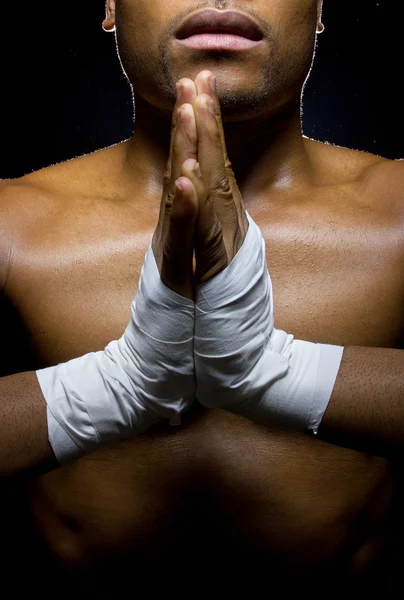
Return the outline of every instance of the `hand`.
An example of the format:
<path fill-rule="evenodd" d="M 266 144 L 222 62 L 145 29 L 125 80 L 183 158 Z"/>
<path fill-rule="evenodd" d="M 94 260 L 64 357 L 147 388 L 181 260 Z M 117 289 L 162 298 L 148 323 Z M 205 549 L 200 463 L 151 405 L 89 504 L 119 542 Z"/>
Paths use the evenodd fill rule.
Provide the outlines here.
<path fill-rule="evenodd" d="M 211 71 L 205 70 L 198 74 L 195 81 L 197 96 L 193 104 L 196 123 L 197 143 L 197 156 L 200 166 L 201 176 L 192 181 L 198 200 L 199 209 L 195 227 L 195 242 L 196 270 L 194 280 L 195 285 L 208 281 L 228 266 L 242 246 L 248 229 L 248 222 L 242 199 L 227 152 L 219 99 L 216 92 L 209 83 L 216 78 Z M 190 197 L 193 197 L 192 190 L 190 185 Z"/>
<path fill-rule="evenodd" d="M 189 299 L 193 298 L 193 287 L 210 279 L 226 268 L 241 247 L 248 229 L 248 223 L 241 196 L 227 152 L 219 100 L 210 83 L 215 77 L 211 71 L 206 70 L 199 73 L 194 82 L 186 77 L 177 82 L 177 89 L 182 89 L 182 95 L 177 101 L 173 111 L 169 157 L 164 177 L 164 184 L 158 224 L 152 242 L 153 250 L 162 280 L 168 287 Z M 193 245 L 195 246 L 196 269 L 193 277 Z M 176 187 L 177 182 L 184 188 L 182 192 Z M 208 108 L 210 104 L 213 108 L 213 115 Z"/>
<path fill-rule="evenodd" d="M 269 336 L 273 327 L 271 292 L 269 276 L 266 266 L 264 242 L 258 227 L 246 213 L 243 202 L 227 152 L 219 100 L 215 90 L 208 84 L 213 75 L 209 70 L 199 73 L 195 81 L 198 94 L 193 105 L 196 123 L 198 158 L 201 174 L 193 184 L 198 200 L 198 213 L 195 225 L 196 272 L 194 277 L 196 306 L 195 311 L 194 356 L 197 398 L 204 406 L 223 408 L 239 413 L 246 401 L 245 392 L 248 386 L 244 384 L 264 342 Z M 276 365 L 277 374 L 284 371 L 284 360 L 280 366 Z M 193 191 L 190 187 L 190 198 Z"/>
<path fill-rule="evenodd" d="M 177 293 L 189 299 L 193 299 L 193 250 L 194 228 L 198 210 L 198 199 L 196 190 L 198 186 L 197 177 L 193 170 L 197 162 L 197 134 L 193 103 L 196 99 L 197 93 L 194 83 L 188 79 L 181 79 L 176 86 L 183 86 L 183 93 L 181 97 L 176 103 L 172 118 L 170 148 L 169 157 L 164 175 L 164 183 L 158 223 L 153 237 L 152 248 L 163 283 Z M 184 188 L 183 192 L 176 186 L 177 182 Z"/>

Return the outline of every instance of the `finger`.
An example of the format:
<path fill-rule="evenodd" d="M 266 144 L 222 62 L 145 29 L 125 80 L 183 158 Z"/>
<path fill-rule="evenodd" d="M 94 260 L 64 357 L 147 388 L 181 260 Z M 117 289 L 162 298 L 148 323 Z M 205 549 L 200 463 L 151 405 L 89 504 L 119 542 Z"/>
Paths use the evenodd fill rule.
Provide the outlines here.
<path fill-rule="evenodd" d="M 198 202 L 206 199 L 207 191 L 202 175 L 199 163 L 194 159 L 190 159 L 185 161 L 182 165 L 181 170 L 181 176 L 188 178 L 194 186 L 198 198 Z"/>
<path fill-rule="evenodd" d="M 198 285 L 210 279 L 225 269 L 228 264 L 228 259 L 223 239 L 222 228 L 215 212 L 212 199 L 207 197 L 207 191 L 202 174 L 199 163 L 193 160 L 188 160 L 183 164 L 181 172 L 183 176 L 187 177 L 190 181 L 195 189 L 198 200 L 198 214 L 196 218 L 194 241 L 195 253 L 196 258 L 194 280 L 194 285 Z"/>
<path fill-rule="evenodd" d="M 221 114 L 220 102 L 217 93 L 216 88 L 217 84 L 215 75 L 210 70 L 204 70 L 198 74 L 195 80 L 195 84 L 198 95 L 205 94 L 211 97 L 214 103 L 215 113 L 218 118 L 218 124 L 225 165 L 226 168 L 232 168 L 232 166 L 228 156 L 226 145 L 224 130 Z"/>
<path fill-rule="evenodd" d="M 234 188 L 227 174 L 218 124 L 213 112 L 213 103 L 209 96 L 203 94 L 198 96 L 194 104 L 198 144 L 198 158 L 206 187 L 208 191 L 208 198 L 213 201 L 216 214 L 222 226 L 224 242 L 228 256 L 232 258 L 235 253 L 234 246 L 240 233 L 238 213 L 236 205 L 235 194 L 238 190 L 237 186 Z"/>
<path fill-rule="evenodd" d="M 212 100 L 214 105 L 214 111 L 216 118 L 220 137 L 225 169 L 233 191 L 234 201 L 236 206 L 239 222 L 241 240 L 244 240 L 248 227 L 248 222 L 242 197 L 238 187 L 230 159 L 229 160 L 226 144 L 223 122 L 221 112 L 220 101 L 216 89 L 217 85 L 216 78 L 212 71 L 208 70 L 204 70 L 196 76 L 195 83 L 198 95 L 204 94 L 209 96 Z"/>
<path fill-rule="evenodd" d="M 169 219 L 168 233 L 164 243 L 161 277 L 164 284 L 177 293 L 189 299 L 193 299 L 193 247 L 194 229 L 198 211 L 198 200 L 195 188 L 187 178 L 181 176 L 176 183 L 175 194 Z"/>
<path fill-rule="evenodd" d="M 160 269 L 162 257 L 161 250 L 168 232 L 169 219 L 175 194 L 175 183 L 181 174 L 181 166 L 187 160 L 192 159 L 196 160 L 197 151 L 196 128 L 194 112 L 191 104 L 184 104 L 179 108 L 178 121 L 176 132 L 173 143 L 172 154 L 171 180 L 164 186 L 162 203 L 160 211 L 160 224 L 159 228 L 160 236 L 159 241 L 154 249 L 157 263 Z"/>
<path fill-rule="evenodd" d="M 196 130 L 195 119 L 192 105 L 187 103 L 183 104 L 183 100 L 195 98 L 196 90 L 194 83 L 189 80 L 180 80 L 184 87 L 183 94 L 177 103 L 173 113 L 172 124 L 172 130 L 170 144 L 170 154 L 164 176 L 163 190 L 158 223 L 153 238 L 153 249 L 155 257 L 159 269 L 161 272 L 162 260 L 162 250 L 168 229 L 169 217 L 175 193 L 175 182 L 180 175 L 180 171 L 181 163 L 188 158 L 196 155 Z M 185 117 L 182 116 L 185 111 Z"/>
<path fill-rule="evenodd" d="M 184 104 L 188 103 L 193 105 L 197 95 L 196 87 L 194 82 L 187 78 L 182 78 L 176 83 L 177 97 L 172 116 L 170 145 L 168 161 L 164 175 L 164 185 L 171 186 L 173 182 L 171 176 L 174 143 L 178 122 L 178 113 L 177 109 Z"/>
<path fill-rule="evenodd" d="M 172 164 L 171 181 L 172 191 L 174 191 L 175 182 L 181 175 L 181 168 L 184 162 L 189 159 L 197 160 L 197 136 L 196 123 L 194 111 L 192 104 L 187 103 L 178 108 L 178 122 L 176 134 L 174 141 L 172 153 Z"/>
<path fill-rule="evenodd" d="M 228 266 L 229 261 L 224 240 L 222 226 L 216 214 L 212 198 L 208 197 L 204 203 L 199 203 L 199 208 L 195 226 L 194 245 L 196 262 L 194 278 L 194 285 L 198 285 L 213 278 Z"/>

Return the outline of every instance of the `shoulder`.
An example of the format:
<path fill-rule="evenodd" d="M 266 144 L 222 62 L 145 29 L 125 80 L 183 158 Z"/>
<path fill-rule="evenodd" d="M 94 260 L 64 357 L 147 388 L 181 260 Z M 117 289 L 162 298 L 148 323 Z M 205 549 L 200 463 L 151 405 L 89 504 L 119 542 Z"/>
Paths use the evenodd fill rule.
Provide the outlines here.
<path fill-rule="evenodd" d="M 51 228 L 55 223 L 68 209 L 73 210 L 78 204 L 109 193 L 104 179 L 110 171 L 107 167 L 108 162 L 117 162 L 117 154 L 122 151 L 116 146 L 45 168 L 16 179 L 0 180 L 0 292 L 5 289 L 14 254 L 19 247 L 29 247 L 47 229 Z"/>
<path fill-rule="evenodd" d="M 359 181 L 374 169 L 386 163 L 393 162 L 383 157 L 370 153 L 318 141 L 304 137 L 305 147 L 315 171 L 316 176 L 325 180 L 329 183 L 341 184 Z"/>
<path fill-rule="evenodd" d="M 397 202 L 397 206 L 404 211 L 404 159 L 390 160 L 384 158 L 383 162 L 374 165 L 372 169 L 368 169 L 366 173 L 366 183 L 380 196 Z"/>
<path fill-rule="evenodd" d="M 24 221 L 37 215 L 43 217 L 45 216 L 44 209 L 50 210 L 54 207 L 60 207 L 78 198 L 82 199 L 107 196 L 114 187 L 111 183 L 112 174 L 121 167 L 122 156 L 125 152 L 125 143 L 120 144 L 85 155 L 57 164 L 49 166 L 16 179 L 0 180 L 0 206 L 1 216 L 5 218 L 8 224 Z"/>
<path fill-rule="evenodd" d="M 33 184 L 28 178 L 23 177 L 18 179 L 6 180 L 0 180 L 0 291 L 4 292 L 15 253 L 18 247 L 24 246 L 29 241 L 31 233 L 36 230 L 44 215 L 48 216 L 51 212 L 52 196 L 49 192 Z"/>
<path fill-rule="evenodd" d="M 404 159 L 393 160 L 369 153 L 331 145 L 303 138 L 316 175 L 320 181 L 320 185 L 330 185 L 348 194 L 356 203 L 372 213 L 375 223 L 382 224 L 390 230 L 392 240 L 404 261 Z"/>
<path fill-rule="evenodd" d="M 6 285 L 11 255 L 11 247 L 7 224 L 5 218 L 5 206 L 7 202 L 6 199 L 8 191 L 8 186 L 6 182 L 1 180 L 0 183 L 0 297 Z"/>
<path fill-rule="evenodd" d="M 53 165 L 44 168 L 13 181 L 19 184 L 58 195 L 60 197 L 79 194 L 83 197 L 100 193 L 105 190 L 108 194 L 108 185 L 116 171 L 121 169 L 122 161 L 125 157 L 126 143 L 122 142 L 113 146 L 95 151 L 89 154 L 76 157 L 66 161 Z"/>
<path fill-rule="evenodd" d="M 386 207 L 399 209 L 404 207 L 404 159 L 392 160 L 377 155 L 304 138 L 306 148 L 314 168 L 315 176 L 324 180 L 325 184 L 343 185 L 353 183 L 371 198 L 384 202 Z"/>

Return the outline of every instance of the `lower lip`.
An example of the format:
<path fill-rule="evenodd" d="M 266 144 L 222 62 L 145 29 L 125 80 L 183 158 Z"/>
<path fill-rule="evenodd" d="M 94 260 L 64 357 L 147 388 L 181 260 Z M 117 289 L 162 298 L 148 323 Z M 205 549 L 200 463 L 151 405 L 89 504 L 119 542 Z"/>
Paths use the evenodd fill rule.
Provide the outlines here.
<path fill-rule="evenodd" d="M 230 34 L 218 34 L 206 33 L 191 36 L 181 40 L 176 40 L 185 47 L 207 50 L 245 50 L 254 48 L 262 42 L 262 40 L 257 41 L 251 40 L 241 36 Z"/>

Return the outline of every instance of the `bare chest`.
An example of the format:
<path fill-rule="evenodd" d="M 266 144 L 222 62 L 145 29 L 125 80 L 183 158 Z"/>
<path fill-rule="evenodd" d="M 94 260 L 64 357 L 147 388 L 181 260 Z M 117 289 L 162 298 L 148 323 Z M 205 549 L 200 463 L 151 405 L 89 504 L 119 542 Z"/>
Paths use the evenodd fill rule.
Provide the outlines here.
<path fill-rule="evenodd" d="M 107 213 L 91 212 L 79 218 L 69 213 L 43 227 L 15 248 L 7 289 L 10 309 L 5 325 L 10 371 L 40 368 L 66 361 L 91 351 L 101 350 L 112 340 L 122 335 L 130 318 L 130 308 L 137 291 L 142 264 L 153 234 L 152 221 L 117 209 Z M 404 322 L 402 269 L 398 236 L 389 220 L 371 221 L 359 214 L 347 221 L 342 214 L 332 219 L 306 214 L 263 213 L 251 210 L 250 214 L 261 228 L 266 241 L 267 262 L 273 285 L 276 326 L 304 340 L 335 344 L 397 347 L 402 339 Z M 266 512 L 268 538 L 276 547 L 293 548 L 309 547 L 309 541 L 318 539 L 319 557 L 328 549 L 328 540 L 340 539 L 341 532 L 349 540 L 358 515 L 362 515 L 376 491 L 380 515 L 385 510 L 386 502 L 377 491 L 387 489 L 390 498 L 393 479 L 388 463 L 350 452 L 343 456 L 340 449 L 312 444 L 313 440 L 273 431 L 271 454 L 265 457 L 265 497 L 270 499 Z M 43 477 L 45 496 L 63 498 L 59 503 L 49 502 L 57 514 L 70 515 L 88 531 L 87 522 L 95 522 L 97 531 L 106 532 L 103 539 L 117 539 L 135 520 L 133 514 L 116 506 L 116 489 L 130 499 L 129 505 L 135 508 L 143 497 L 142 486 L 138 501 L 132 493 L 138 484 L 138 467 L 135 440 L 112 451 L 111 463 L 80 461 L 73 476 L 62 469 Z M 53 522 L 44 514 L 39 520 L 41 530 L 54 540 Z M 94 497 L 93 488 L 103 491 L 101 499 Z M 29 347 L 30 353 L 22 366 L 22 355 Z"/>
<path fill-rule="evenodd" d="M 337 215 L 332 220 L 307 214 L 297 220 L 287 216 L 254 214 L 251 210 L 251 215 L 261 228 L 266 241 L 267 262 L 273 285 L 276 327 L 294 334 L 297 339 L 335 344 L 399 347 L 403 338 L 404 322 L 404 287 L 400 271 L 401 260 L 398 236 L 389 222 L 376 223 L 358 214 L 355 224 Z M 122 335 L 130 318 L 130 308 L 137 291 L 142 264 L 154 231 L 138 216 L 130 217 L 118 211 L 101 216 L 89 213 L 85 218 L 73 220 L 68 216 L 56 225 L 51 223 L 29 244 L 16 248 L 7 291 L 14 312 L 8 326 L 25 330 L 35 364 L 31 368 L 38 368 L 66 361 L 90 351 L 102 350 L 110 341 Z"/>

